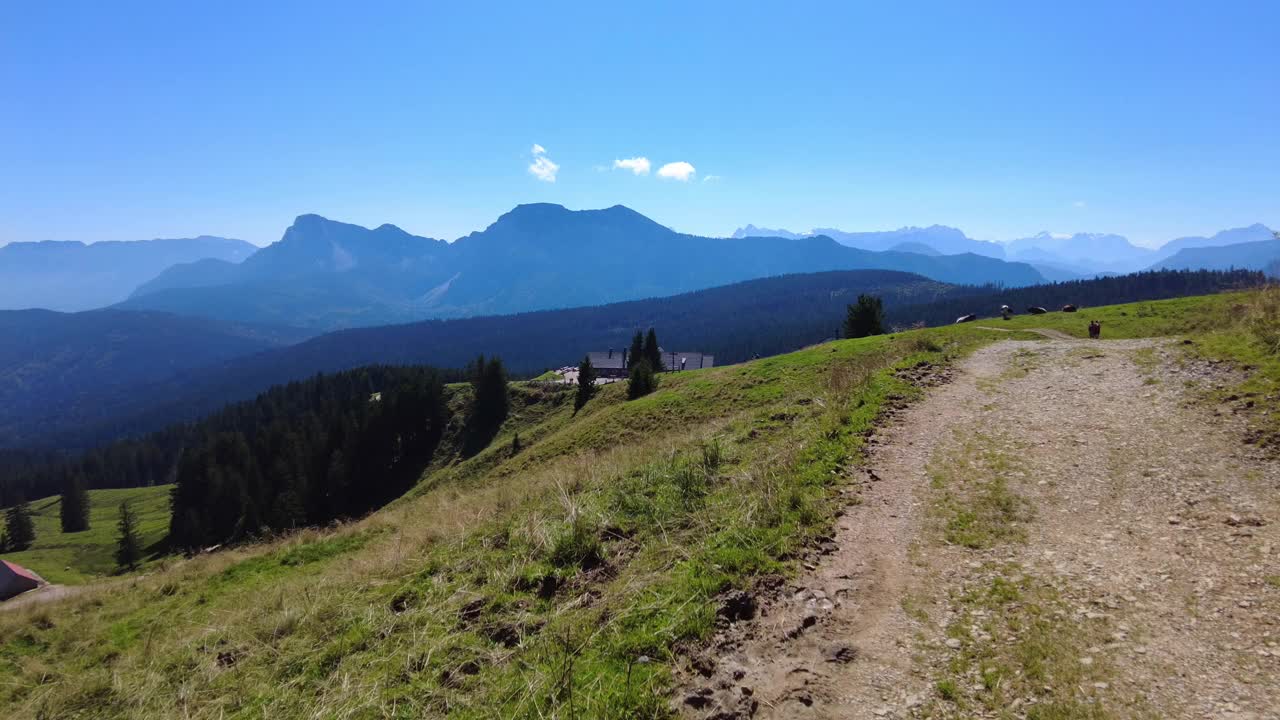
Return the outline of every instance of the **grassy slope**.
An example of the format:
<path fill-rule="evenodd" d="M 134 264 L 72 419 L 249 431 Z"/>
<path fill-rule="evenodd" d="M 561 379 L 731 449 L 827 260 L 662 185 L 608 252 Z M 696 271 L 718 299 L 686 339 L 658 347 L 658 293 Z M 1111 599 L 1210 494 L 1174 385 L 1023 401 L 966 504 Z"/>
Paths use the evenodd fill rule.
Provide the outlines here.
<path fill-rule="evenodd" d="M 5 554 L 4 558 L 30 568 L 52 583 L 81 584 L 116 571 L 114 556 L 118 532 L 117 525 L 120 502 L 129 502 L 137 515 L 144 550 L 161 541 L 168 532 L 170 485 L 146 488 L 98 490 L 90 490 L 90 529 L 76 533 L 62 533 L 60 519 L 60 500 L 58 496 L 47 497 L 30 503 L 36 534 L 35 544 L 26 551 Z"/>
<path fill-rule="evenodd" d="M 567 395 L 548 395 L 514 420 L 488 449 L 473 458 L 434 469 L 416 491 L 359 524 L 168 564 L 158 572 L 91 591 L 61 605 L 0 615 L 0 677 L 0 706 L 58 716 L 169 717 L 178 710 L 188 717 L 556 717 L 629 718 L 664 716 L 673 657 L 708 636 L 714 627 L 717 595 L 762 575 L 794 572 L 796 551 L 829 528 L 837 506 L 832 481 L 860 456 L 862 437 L 883 407 L 917 392 L 892 374 L 894 367 L 946 360 L 992 339 L 994 332 L 967 325 L 824 345 L 747 364 L 665 376 L 657 394 L 625 403 L 623 384 L 608 386 L 577 416 Z M 1107 336 L 1176 333 L 1218 318 L 1191 350 L 1243 359 L 1259 353 L 1239 304 L 1258 304 L 1256 295 L 1186 300 L 1013 320 L 1000 327 L 1056 327 L 1080 334 L 1090 318 L 1102 318 Z M 523 449 L 513 452 L 510 436 L 519 431 Z M 1276 360 L 1265 359 L 1261 374 L 1274 373 Z"/>

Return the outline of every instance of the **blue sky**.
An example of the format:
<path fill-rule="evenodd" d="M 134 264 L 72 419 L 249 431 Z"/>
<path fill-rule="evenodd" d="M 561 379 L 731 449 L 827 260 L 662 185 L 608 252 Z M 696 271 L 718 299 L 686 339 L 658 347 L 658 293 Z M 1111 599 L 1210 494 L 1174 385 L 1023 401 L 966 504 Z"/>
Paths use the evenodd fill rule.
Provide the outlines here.
<path fill-rule="evenodd" d="M 371 226 L 389 221 L 417 234 L 452 239 L 483 227 L 517 203 L 547 201 L 582 209 L 623 203 L 681 231 L 723 235 L 746 223 L 799 230 L 821 225 L 861 231 L 941 222 L 983 239 L 1009 239 L 1038 232 L 1114 231 L 1146 244 L 1260 221 L 1280 228 L 1280 3 L 779 3 L 711 2 L 588 3 L 58 2 L 9 3 L 0 12 L 0 241 L 55 239 L 104 240 L 215 234 L 272 243 L 297 214 L 311 212 Z M 558 168 L 550 183 L 530 173 L 535 143 Z M 686 180 L 658 177 L 667 163 L 690 163 L 696 172 Z M 639 156 L 651 162 L 647 176 L 613 164 Z"/>

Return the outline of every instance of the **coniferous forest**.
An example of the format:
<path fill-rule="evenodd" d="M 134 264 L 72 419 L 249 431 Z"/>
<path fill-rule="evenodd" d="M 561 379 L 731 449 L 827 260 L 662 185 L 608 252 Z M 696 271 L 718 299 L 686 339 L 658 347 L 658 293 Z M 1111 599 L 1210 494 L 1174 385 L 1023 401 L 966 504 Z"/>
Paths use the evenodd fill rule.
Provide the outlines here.
<path fill-rule="evenodd" d="M 375 366 L 277 386 L 250 401 L 235 404 L 198 422 L 178 425 L 142 438 L 117 442 L 71 458 L 48 452 L 7 452 L 0 456 L 0 505 L 57 494 L 77 497 L 83 488 L 123 488 L 175 483 L 170 541 L 178 548 L 191 548 L 234 540 L 266 532 L 361 515 L 405 492 L 429 462 L 452 415 L 446 402 L 445 379 L 456 379 L 460 374 L 421 367 Z M 495 421 L 487 414 L 483 425 L 487 433 Z M 496 358 L 489 363 L 491 373 L 502 369 Z M 76 518 L 68 517 L 68 528 L 78 527 Z M 458 412 L 470 415 L 470 405 Z"/>
<path fill-rule="evenodd" d="M 177 548 L 194 548 L 241 539 L 252 535 L 358 516 L 398 496 L 411 486 L 431 459 L 449 420 L 442 380 L 437 372 L 424 368 L 388 368 L 378 367 L 326 376 L 273 389 L 251 402 L 236 405 L 205 423 L 179 457 L 173 494 L 170 542 Z"/>

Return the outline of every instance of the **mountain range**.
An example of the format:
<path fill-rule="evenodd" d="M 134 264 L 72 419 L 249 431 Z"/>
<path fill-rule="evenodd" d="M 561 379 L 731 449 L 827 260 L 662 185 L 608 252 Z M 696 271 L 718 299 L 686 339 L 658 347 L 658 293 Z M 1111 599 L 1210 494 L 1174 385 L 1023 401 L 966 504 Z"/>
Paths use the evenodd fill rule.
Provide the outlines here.
<path fill-rule="evenodd" d="M 580 306 L 678 294 L 759 277 L 843 269 L 879 269 L 912 272 L 947 283 L 1017 286 L 1043 282 L 1043 276 L 1030 266 L 970 253 L 944 256 L 849 247 L 823 235 L 791 239 L 760 237 L 729 239 L 680 234 L 624 206 L 575 212 L 553 204 L 520 205 L 484 229 L 450 243 L 412 235 L 390 224 L 371 229 L 310 215 L 299 216 L 280 240 L 239 263 L 208 259 L 171 268 L 141 286 L 117 308 L 155 310 L 238 322 L 291 325 L 324 330 L 441 318 L 478 316 Z M 891 239 L 893 245 L 911 241 L 911 233 Z"/>
<path fill-rule="evenodd" d="M 1276 263 L 1280 261 L 1280 238 L 1213 247 L 1187 247 L 1158 262 L 1154 267 L 1161 269 L 1223 269 L 1236 268 L 1256 270 L 1265 270 L 1274 277 L 1276 273 Z"/>
<path fill-rule="evenodd" d="M 1000 259 L 1005 257 L 1003 245 L 995 242 L 970 239 L 960 230 L 952 227 L 937 225 L 926 227 L 906 227 L 889 231 L 848 232 L 833 228 L 816 228 L 805 233 L 795 233 L 780 229 L 757 228 L 751 224 L 736 230 L 731 236 L 739 239 L 755 237 L 780 237 L 793 240 L 821 236 L 829 237 L 848 247 L 874 251 L 892 250 L 904 246 L 930 248 L 934 254 L 947 255 L 970 253 Z"/>
<path fill-rule="evenodd" d="M 118 309 L 156 311 L 242 324 L 302 328 L 313 334 L 334 329 L 593 305 L 684 293 L 759 277 L 849 269 L 898 270 L 953 284 L 997 284 L 1008 287 L 1157 268 L 1234 267 L 1276 270 L 1280 265 L 1280 245 L 1269 228 L 1260 224 L 1223 231 L 1212 236 L 1176 238 L 1158 249 L 1135 246 L 1122 236 L 1102 233 L 1040 234 L 1003 243 L 973 240 L 956 228 L 938 225 L 877 232 L 848 232 L 826 227 L 800 233 L 747 225 L 726 239 L 681 234 L 623 206 L 573 212 L 556 204 L 519 205 L 483 230 L 451 242 L 413 235 L 389 223 L 371 229 L 310 214 L 299 216 L 278 242 L 261 249 L 241 241 L 205 236 L 187 239 L 95 243 L 61 242 L 15 243 L 0 248 L 0 307 L 75 310 L 111 306 Z"/>
<path fill-rule="evenodd" d="M 0 247 L 0 310 L 38 308 L 70 312 L 104 307 L 125 300 L 137 287 L 173 265 L 208 258 L 223 262 L 240 262 L 251 256 L 259 248 L 245 241 L 201 235 L 195 238 L 100 242 L 89 244 L 73 241 L 16 242 Z"/>
<path fill-rule="evenodd" d="M 825 235 L 851 247 L 871 250 L 894 249 L 927 254 L 928 249 L 940 255 L 967 252 L 1031 264 L 1047 279 L 1055 281 L 1160 268 L 1211 268 L 1242 267 L 1260 270 L 1279 257 L 1266 242 L 1276 240 L 1273 231 L 1265 225 L 1256 224 L 1225 230 L 1208 237 L 1185 237 L 1174 239 L 1155 249 L 1135 245 L 1121 235 L 1102 233 L 1053 234 L 1046 232 L 1002 243 L 971 240 L 959 229 L 937 225 L 926 228 L 907 227 L 895 231 L 851 233 L 829 228 L 820 228 L 804 233 L 746 225 L 733 233 L 734 238 L 769 236 L 794 239 Z M 1215 250 L 1247 243 L 1264 243 L 1247 250 L 1219 251 Z M 1171 260 L 1185 249 L 1211 249 L 1182 256 L 1177 260 Z"/>

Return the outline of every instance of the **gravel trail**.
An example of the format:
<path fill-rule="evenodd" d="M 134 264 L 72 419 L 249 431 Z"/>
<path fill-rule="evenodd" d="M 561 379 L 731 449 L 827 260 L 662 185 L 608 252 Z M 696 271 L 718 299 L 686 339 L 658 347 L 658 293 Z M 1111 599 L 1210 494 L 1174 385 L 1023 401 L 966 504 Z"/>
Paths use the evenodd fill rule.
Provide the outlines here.
<path fill-rule="evenodd" d="M 1280 466 L 1242 442 L 1243 428 L 1199 399 L 1198 387 L 1221 380 L 1193 363 L 1184 363 L 1167 340 L 1085 341 L 1048 333 L 1044 342 L 1004 341 L 985 347 L 959 363 L 947 382 L 893 418 L 874 438 L 869 462 L 843 490 L 850 502 L 820 560 L 764 606 L 760 618 L 724 629 L 706 656 L 694 661 L 689 688 L 676 699 L 687 717 L 712 718 L 1026 717 L 1056 702 L 1098 713 L 1087 717 L 1280 719 Z M 1032 684 L 1020 665 L 992 683 L 992 667 L 1031 641 L 1023 613 L 1030 606 L 1047 608 L 1037 622 L 1062 636 L 1047 652 L 1069 653 L 1087 672 L 1054 671 Z M 966 546 L 949 535 L 958 510 L 991 489 L 996 476 L 1009 521 L 991 524 L 996 540 Z M 976 590 L 1001 582 L 1035 589 L 1038 606 L 1028 596 L 996 610 L 971 604 Z"/>

